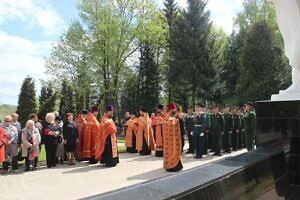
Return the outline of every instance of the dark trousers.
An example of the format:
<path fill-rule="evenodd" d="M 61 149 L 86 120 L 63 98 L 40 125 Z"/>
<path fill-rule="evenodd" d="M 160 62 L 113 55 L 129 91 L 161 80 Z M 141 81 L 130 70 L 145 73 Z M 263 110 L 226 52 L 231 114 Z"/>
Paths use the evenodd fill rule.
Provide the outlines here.
<path fill-rule="evenodd" d="M 195 147 L 196 151 L 196 157 L 201 157 L 203 156 L 204 148 L 204 136 L 200 136 L 200 134 L 194 134 L 194 138 L 193 136 L 194 141 L 194 145 L 196 148 Z"/>
<path fill-rule="evenodd" d="M 212 130 L 213 138 L 214 148 L 214 152 L 219 155 L 221 155 L 222 143 L 222 138 L 221 131 L 219 130 Z"/>
<path fill-rule="evenodd" d="M 193 140 L 193 136 L 191 135 L 191 131 L 189 131 L 187 132 L 189 147 L 189 151 L 194 152 L 195 150 L 195 148 Z"/>
<path fill-rule="evenodd" d="M 204 142 L 203 154 L 206 154 L 204 155 L 208 154 L 208 150 L 209 142 L 208 144 L 209 140 L 208 137 L 208 133 L 209 132 L 205 131 L 203 141 L 204 139 L 203 143 Z"/>
<path fill-rule="evenodd" d="M 36 169 L 37 162 L 38 160 L 36 156 L 35 159 L 31 161 L 30 159 L 29 161 L 29 157 L 28 155 L 25 159 L 25 169 L 26 171 L 29 170 L 30 166 L 30 162 L 32 162 L 33 171 L 34 170 Z"/>
<path fill-rule="evenodd" d="M 47 166 L 48 168 L 53 167 L 57 166 L 56 165 L 56 158 L 57 144 L 53 143 L 45 143 L 46 156 Z"/>
<path fill-rule="evenodd" d="M 232 137 L 232 144 L 233 150 L 238 150 L 240 147 L 240 135 L 241 133 L 237 130 L 233 130 Z"/>
<path fill-rule="evenodd" d="M 240 131 L 239 136 L 239 144 L 238 148 L 241 149 L 245 148 L 246 147 L 245 136 L 245 131 Z"/>
<path fill-rule="evenodd" d="M 18 168 L 18 156 L 13 156 L 12 159 L 12 168 L 13 170 L 17 170 Z M 10 163 L 6 161 L 2 163 L 3 167 L 3 170 L 6 171 L 9 169 L 9 165 Z"/>
<path fill-rule="evenodd" d="M 223 136 L 223 146 L 225 151 L 227 152 L 231 152 L 232 141 L 231 134 L 229 131 L 225 131 L 224 135 Z"/>

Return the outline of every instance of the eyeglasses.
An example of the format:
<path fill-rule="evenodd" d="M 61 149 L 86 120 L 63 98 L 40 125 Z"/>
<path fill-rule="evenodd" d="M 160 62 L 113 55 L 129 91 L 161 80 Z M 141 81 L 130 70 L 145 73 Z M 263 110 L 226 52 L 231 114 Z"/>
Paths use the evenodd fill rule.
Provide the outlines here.
<path fill-rule="evenodd" d="M 11 123 L 11 121 L 7 120 L 4 121 L 7 123 Z"/>

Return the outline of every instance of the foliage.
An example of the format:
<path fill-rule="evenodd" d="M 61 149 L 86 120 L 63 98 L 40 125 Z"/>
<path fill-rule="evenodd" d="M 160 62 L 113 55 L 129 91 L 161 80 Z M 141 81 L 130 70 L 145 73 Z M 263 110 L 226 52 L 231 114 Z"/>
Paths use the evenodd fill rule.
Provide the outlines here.
<path fill-rule="evenodd" d="M 28 120 L 28 116 L 32 113 L 35 113 L 37 109 L 36 98 L 36 93 L 34 80 L 30 77 L 29 76 L 24 79 L 19 96 L 17 110 L 18 115 L 19 113 L 19 120 L 23 127 L 25 125 L 27 120 Z"/>
<path fill-rule="evenodd" d="M 278 43 L 276 43 L 274 32 L 267 22 L 263 20 L 254 23 L 247 36 L 241 60 L 242 64 L 241 73 L 238 83 L 237 90 L 241 97 L 241 101 L 253 101 L 270 99 L 271 95 L 278 92 L 283 87 L 282 82 L 287 82 L 290 71 L 286 67 L 282 61 L 283 53 Z"/>
<path fill-rule="evenodd" d="M 39 109 L 38 115 L 39 119 L 45 119 L 46 114 L 50 112 L 54 112 L 56 107 L 57 94 L 53 90 L 53 85 L 50 83 L 43 83 L 42 87 L 41 88 L 41 93 L 39 99 L 40 104 Z"/>
<path fill-rule="evenodd" d="M 138 72 L 137 93 L 137 105 L 139 105 L 145 107 L 149 112 L 154 111 L 159 102 L 159 80 L 158 67 L 154 60 L 154 52 L 152 46 L 147 42 L 145 42 L 142 46 L 140 50 L 141 55 L 140 58 L 140 64 L 138 68 Z"/>
<path fill-rule="evenodd" d="M 76 113 L 75 104 L 74 92 L 72 87 L 68 82 L 66 79 L 64 81 L 63 79 L 60 95 L 60 97 L 59 112 L 61 116 L 65 117 L 67 113 Z"/>
<path fill-rule="evenodd" d="M 210 88 L 216 73 L 214 68 L 212 66 L 209 49 L 209 35 L 211 27 L 210 17 L 210 13 L 205 10 L 206 6 L 206 1 L 189 0 L 187 9 L 180 12 L 175 19 L 173 25 L 170 44 L 172 48 L 170 51 L 170 60 L 169 79 L 172 91 L 171 98 L 186 108 L 190 104 L 195 105 L 197 100 L 204 99 Z"/>

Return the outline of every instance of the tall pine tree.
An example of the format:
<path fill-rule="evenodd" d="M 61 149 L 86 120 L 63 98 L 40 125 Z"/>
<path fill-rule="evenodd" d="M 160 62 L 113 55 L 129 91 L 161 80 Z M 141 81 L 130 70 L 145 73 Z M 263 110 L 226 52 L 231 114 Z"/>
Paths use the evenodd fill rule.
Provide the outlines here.
<path fill-rule="evenodd" d="M 56 102 L 57 98 L 57 94 L 53 91 L 53 86 L 49 83 L 43 83 L 42 87 L 41 88 L 41 94 L 39 100 L 40 103 L 38 115 L 40 119 L 44 120 L 47 113 L 55 111 Z"/>
<path fill-rule="evenodd" d="M 25 127 L 26 122 L 28 119 L 29 114 L 34 113 L 36 113 L 37 108 L 36 99 L 36 93 L 34 80 L 30 77 L 29 76 L 24 79 L 19 96 L 17 110 L 18 115 L 19 113 L 19 120 L 23 127 L 24 125 Z"/>
<path fill-rule="evenodd" d="M 151 46 L 148 42 L 145 42 L 142 46 L 140 50 L 141 55 L 140 60 L 140 65 L 138 71 L 138 85 L 137 96 L 138 104 L 142 106 L 143 106 L 150 111 L 154 111 L 154 110 L 157 105 L 159 101 L 159 89 L 157 84 L 158 80 L 157 75 L 158 67 L 154 60 L 154 54 L 153 50 Z"/>
<path fill-rule="evenodd" d="M 75 102 L 74 93 L 73 89 L 66 79 L 64 79 L 62 83 L 61 91 L 60 96 L 59 112 L 61 116 L 65 117 L 67 113 L 76 113 L 75 106 Z"/>
<path fill-rule="evenodd" d="M 237 97 L 235 88 L 236 88 L 237 83 L 240 76 L 240 65 L 239 48 L 237 38 L 235 31 L 233 31 L 230 36 L 227 44 L 225 50 L 225 63 L 222 69 L 222 71 L 220 75 L 221 81 L 224 81 L 225 87 L 224 94 L 224 98 L 227 103 L 236 104 L 237 102 L 236 96 Z"/>
<path fill-rule="evenodd" d="M 174 47 L 174 43 L 176 39 L 176 34 L 174 34 L 175 24 L 176 19 L 178 15 L 178 6 L 175 0 L 165 0 L 164 2 L 164 6 L 165 8 L 163 9 L 165 18 L 168 26 L 167 36 L 167 67 L 166 69 L 167 87 L 168 101 L 171 102 L 172 100 L 172 61 L 174 57 L 174 51 L 173 53 Z"/>
<path fill-rule="evenodd" d="M 241 60 L 242 64 L 241 74 L 240 78 L 238 82 L 237 90 L 240 97 L 241 102 L 261 100 L 266 100 L 270 99 L 271 95 L 277 93 L 281 89 L 286 86 L 290 79 L 290 67 L 284 64 L 283 59 L 284 56 L 279 44 L 276 41 L 274 32 L 265 20 L 261 20 L 254 23 L 247 36 Z"/>

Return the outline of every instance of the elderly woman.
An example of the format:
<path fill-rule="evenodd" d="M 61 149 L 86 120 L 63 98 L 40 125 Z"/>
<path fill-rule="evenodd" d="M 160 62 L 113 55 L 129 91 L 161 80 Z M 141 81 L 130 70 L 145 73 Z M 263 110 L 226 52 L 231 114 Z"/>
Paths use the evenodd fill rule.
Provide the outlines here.
<path fill-rule="evenodd" d="M 12 120 L 11 116 L 6 116 L 3 123 L 2 122 L 1 127 L 5 130 L 7 138 L 6 151 L 6 160 L 7 161 L 3 162 L 3 170 L 7 172 L 9 167 L 9 163 L 12 162 L 12 168 L 13 172 L 17 172 L 18 166 L 18 132 L 16 128 L 12 125 Z"/>
<path fill-rule="evenodd" d="M 48 168 L 55 167 L 56 167 L 56 153 L 57 149 L 58 139 L 57 139 L 61 133 L 60 128 L 55 122 L 55 117 L 54 113 L 48 113 L 46 116 L 46 121 L 47 123 L 43 130 L 43 134 L 45 135 L 45 142 L 46 156 L 47 166 Z"/>
<path fill-rule="evenodd" d="M 76 145 L 78 141 L 78 132 L 75 124 L 73 120 L 73 114 L 71 113 L 67 113 L 67 120 L 63 125 L 63 132 L 64 142 L 65 146 L 64 146 L 66 154 L 67 154 L 68 162 L 69 165 L 75 165 L 75 159 L 74 155 L 76 150 Z"/>
<path fill-rule="evenodd" d="M 29 171 L 30 166 L 30 162 L 32 162 L 32 169 L 34 172 L 35 168 L 37 159 L 36 159 L 39 155 L 39 144 L 41 140 L 40 134 L 38 129 L 35 126 L 35 125 L 34 121 L 30 120 L 28 120 L 25 127 L 22 131 L 22 156 L 25 157 L 25 171 Z"/>

